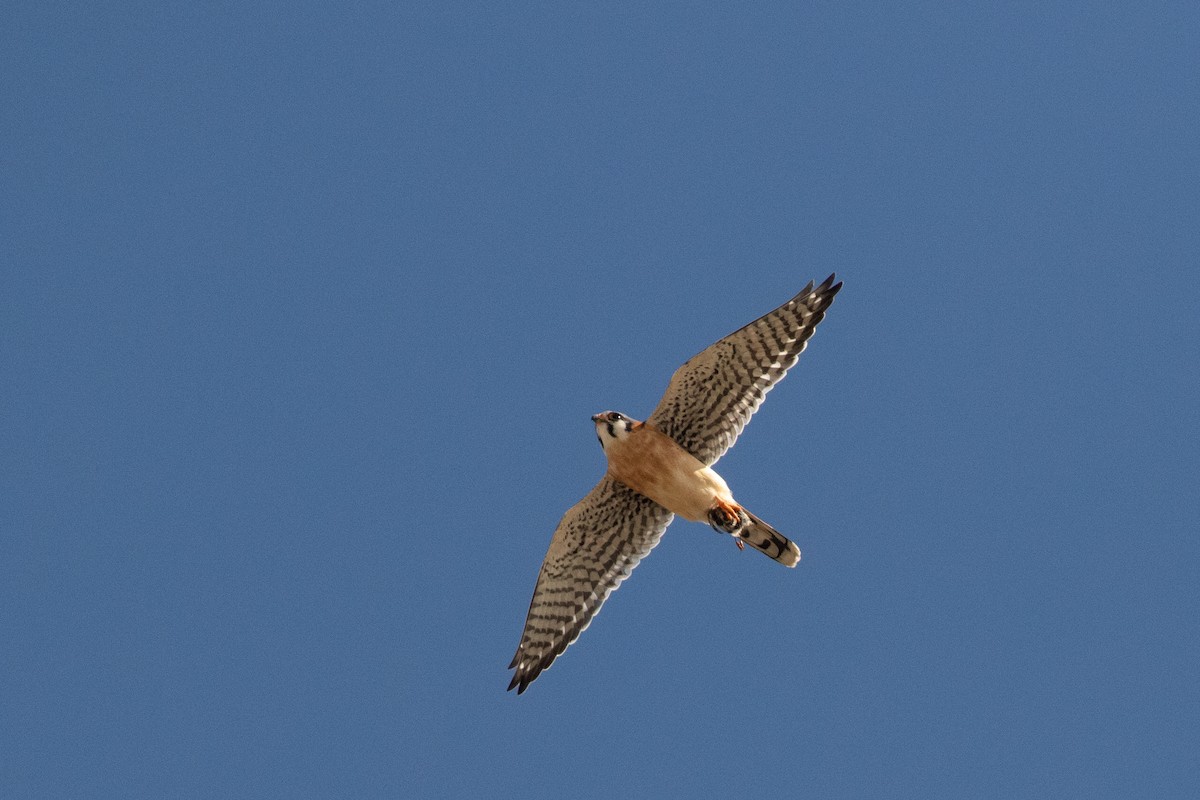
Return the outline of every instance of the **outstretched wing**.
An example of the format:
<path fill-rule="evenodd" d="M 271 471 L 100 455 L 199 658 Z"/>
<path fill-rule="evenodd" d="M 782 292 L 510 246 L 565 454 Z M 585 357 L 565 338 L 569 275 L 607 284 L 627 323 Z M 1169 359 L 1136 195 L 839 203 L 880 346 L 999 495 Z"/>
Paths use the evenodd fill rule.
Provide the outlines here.
<path fill-rule="evenodd" d="M 609 595 L 658 542 L 673 517 L 673 513 L 606 475 L 581 501 L 567 511 L 556 529 L 539 574 L 519 647 L 509 667 L 516 669 L 508 689 L 518 688 L 518 695 L 581 634 Z"/>
<path fill-rule="evenodd" d="M 715 343 L 690 359 L 675 372 L 659 404 L 647 421 L 674 440 L 704 464 L 712 465 L 731 447 L 768 392 L 796 362 L 842 284 L 832 275 L 814 289 L 811 282 L 792 300 Z"/>

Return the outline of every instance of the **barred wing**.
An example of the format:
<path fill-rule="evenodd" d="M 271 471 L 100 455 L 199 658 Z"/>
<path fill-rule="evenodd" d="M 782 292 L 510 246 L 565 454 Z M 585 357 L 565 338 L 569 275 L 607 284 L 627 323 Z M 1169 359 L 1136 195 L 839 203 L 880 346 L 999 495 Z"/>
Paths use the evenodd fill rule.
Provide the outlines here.
<path fill-rule="evenodd" d="M 731 447 L 768 392 L 796 362 L 842 284 L 832 275 L 814 289 L 811 282 L 792 300 L 717 342 L 690 359 L 677 370 L 658 406 L 647 421 L 670 437 L 706 465 L 712 465 Z"/>
<path fill-rule="evenodd" d="M 509 667 L 516 669 L 508 689 L 518 688 L 518 695 L 583 632 L 609 595 L 658 542 L 674 515 L 668 510 L 610 478 L 606 477 L 563 516 L 554 534 L 538 578 L 520 644 Z"/>

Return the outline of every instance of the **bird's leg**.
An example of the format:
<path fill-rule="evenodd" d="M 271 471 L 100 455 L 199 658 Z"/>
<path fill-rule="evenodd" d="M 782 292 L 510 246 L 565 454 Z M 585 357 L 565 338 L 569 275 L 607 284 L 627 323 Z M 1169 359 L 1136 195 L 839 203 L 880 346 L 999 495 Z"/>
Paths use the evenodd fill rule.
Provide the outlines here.
<path fill-rule="evenodd" d="M 740 508 L 734 504 L 728 503 L 717 497 L 713 502 L 708 513 L 709 522 L 713 528 L 726 533 L 733 533 L 741 522 Z"/>
<path fill-rule="evenodd" d="M 714 500 L 713 504 L 708 513 L 710 526 L 719 532 L 727 533 L 734 537 L 734 541 L 740 550 L 744 550 L 744 543 L 742 539 L 745 535 L 743 531 L 745 527 L 744 513 L 740 507 L 734 504 L 728 503 L 718 498 Z"/>

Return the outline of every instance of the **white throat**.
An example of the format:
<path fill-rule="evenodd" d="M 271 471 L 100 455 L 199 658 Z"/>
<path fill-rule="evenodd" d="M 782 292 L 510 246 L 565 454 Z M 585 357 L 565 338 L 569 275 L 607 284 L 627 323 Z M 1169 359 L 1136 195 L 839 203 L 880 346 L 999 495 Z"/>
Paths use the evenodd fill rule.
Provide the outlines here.
<path fill-rule="evenodd" d="M 605 450 L 611 445 L 628 437 L 637 423 L 627 418 L 612 420 L 602 418 L 595 421 L 596 432 L 602 446 Z"/>

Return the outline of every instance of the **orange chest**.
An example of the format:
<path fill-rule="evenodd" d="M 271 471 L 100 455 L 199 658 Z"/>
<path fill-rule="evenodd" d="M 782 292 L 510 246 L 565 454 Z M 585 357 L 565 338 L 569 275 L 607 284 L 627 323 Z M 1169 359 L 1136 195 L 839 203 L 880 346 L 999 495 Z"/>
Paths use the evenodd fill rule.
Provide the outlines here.
<path fill-rule="evenodd" d="M 715 497 L 728 497 L 728 488 L 718 475 L 668 437 L 650 426 L 642 426 L 607 448 L 608 470 L 613 478 L 687 519 L 703 520 Z"/>

